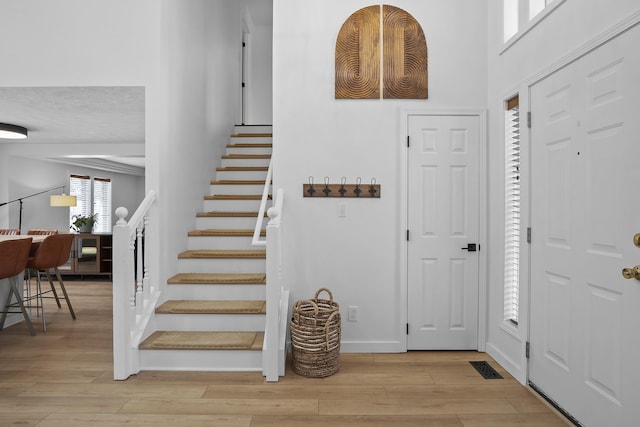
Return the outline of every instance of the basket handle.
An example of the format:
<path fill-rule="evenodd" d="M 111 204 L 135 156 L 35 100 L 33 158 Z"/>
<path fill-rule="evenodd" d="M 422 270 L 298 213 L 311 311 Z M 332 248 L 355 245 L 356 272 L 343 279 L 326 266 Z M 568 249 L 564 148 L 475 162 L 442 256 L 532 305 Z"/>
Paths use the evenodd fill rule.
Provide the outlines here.
<path fill-rule="evenodd" d="M 325 291 L 329 296 L 330 303 L 333 304 L 333 296 L 330 290 L 326 288 L 319 288 L 315 295 L 315 301 L 317 301 L 321 292 Z"/>
<path fill-rule="evenodd" d="M 333 311 L 335 312 L 331 313 L 326 322 L 324 327 L 325 331 L 325 337 L 326 351 L 329 351 L 329 327 L 334 317 L 339 316 L 339 311 Z"/>
<path fill-rule="evenodd" d="M 302 301 L 304 300 L 298 300 L 295 305 L 293 318 L 296 323 L 301 323 L 299 322 L 300 312 L 299 307 L 303 304 L 310 304 L 313 306 L 314 310 L 314 326 L 317 326 L 317 317 L 319 310 L 319 308 L 317 304 L 312 300 Z"/>

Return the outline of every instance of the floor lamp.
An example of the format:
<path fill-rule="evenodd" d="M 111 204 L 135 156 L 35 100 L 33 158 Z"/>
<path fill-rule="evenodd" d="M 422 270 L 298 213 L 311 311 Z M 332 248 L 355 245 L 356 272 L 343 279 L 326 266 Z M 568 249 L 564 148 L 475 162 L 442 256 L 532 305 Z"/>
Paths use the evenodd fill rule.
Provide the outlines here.
<path fill-rule="evenodd" d="M 60 195 L 50 195 L 50 206 L 76 206 L 77 201 L 76 196 L 68 195 L 64 195 L 64 190 L 65 186 L 60 186 L 46 190 L 3 203 L 0 203 L 0 207 L 6 205 L 16 202 L 20 202 L 19 217 L 19 230 L 22 235 L 22 222 L 23 200 L 29 198 L 36 196 L 55 190 L 59 189 L 63 189 L 63 193 Z"/>

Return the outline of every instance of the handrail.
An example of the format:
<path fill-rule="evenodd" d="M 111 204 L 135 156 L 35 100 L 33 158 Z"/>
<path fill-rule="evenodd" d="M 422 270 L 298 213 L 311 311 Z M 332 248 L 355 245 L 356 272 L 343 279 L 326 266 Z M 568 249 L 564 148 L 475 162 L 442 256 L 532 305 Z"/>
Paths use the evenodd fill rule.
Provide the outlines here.
<path fill-rule="evenodd" d="M 149 269 L 150 257 L 148 253 L 151 238 L 144 241 L 151 211 L 156 201 L 155 191 L 149 191 L 146 196 L 129 221 L 124 220 L 129 212 L 125 207 L 119 207 L 115 212 L 118 220 L 113 228 L 112 264 L 113 268 L 113 355 L 114 379 L 123 380 L 140 371 L 140 362 L 138 344 L 141 336 L 155 306 L 155 301 L 159 296 L 159 289 L 149 277 Z M 134 253 L 137 258 L 134 263 Z"/>
<path fill-rule="evenodd" d="M 260 207 L 257 218 L 252 240 L 252 246 L 267 246 L 267 240 L 260 240 L 260 236 L 262 228 L 265 211 L 267 210 L 266 207 L 268 201 L 269 191 L 271 187 L 272 175 L 272 160 L 270 160 L 262 195 Z"/>

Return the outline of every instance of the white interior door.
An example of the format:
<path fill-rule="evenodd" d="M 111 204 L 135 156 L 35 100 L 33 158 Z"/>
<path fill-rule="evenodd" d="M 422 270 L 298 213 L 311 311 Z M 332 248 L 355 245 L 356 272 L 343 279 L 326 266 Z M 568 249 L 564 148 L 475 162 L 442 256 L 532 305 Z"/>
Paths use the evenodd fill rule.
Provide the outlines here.
<path fill-rule="evenodd" d="M 462 349 L 478 349 L 478 340 L 479 228 L 479 135 L 480 129 L 478 116 L 415 115 L 408 118 L 409 145 L 408 150 L 408 219 L 409 238 L 407 243 L 408 275 L 408 333 L 407 348 L 411 350 Z"/>
<path fill-rule="evenodd" d="M 636 195 L 640 192 L 640 92 L 640 55 L 637 45 L 640 30 L 633 29 L 531 87 L 532 129 L 532 220 L 529 381 L 585 426 L 637 426 L 640 419 L 640 376 L 636 361 L 640 350 L 640 281 L 623 279 L 621 269 L 640 264 L 640 250 L 632 245 L 633 234 L 640 231 L 640 203 Z"/>

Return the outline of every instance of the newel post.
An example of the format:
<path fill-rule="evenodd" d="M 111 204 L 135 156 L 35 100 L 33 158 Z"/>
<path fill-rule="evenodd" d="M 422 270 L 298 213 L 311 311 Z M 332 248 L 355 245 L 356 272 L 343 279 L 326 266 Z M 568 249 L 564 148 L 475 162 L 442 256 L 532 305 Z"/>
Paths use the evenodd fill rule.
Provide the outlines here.
<path fill-rule="evenodd" d="M 131 300 L 134 283 L 131 241 L 131 229 L 124 218 L 128 215 L 128 210 L 124 207 L 119 207 L 115 212 L 119 219 L 113 229 L 113 248 L 112 252 L 113 268 L 113 342 L 114 380 L 123 380 L 127 378 L 133 373 L 132 368 L 135 363 L 131 350 L 131 325 L 133 309 Z"/>

